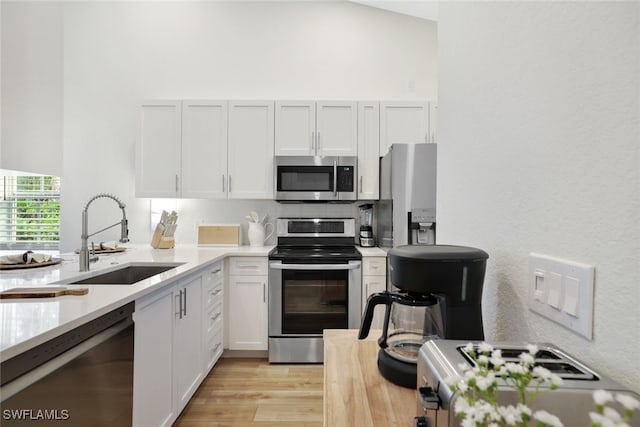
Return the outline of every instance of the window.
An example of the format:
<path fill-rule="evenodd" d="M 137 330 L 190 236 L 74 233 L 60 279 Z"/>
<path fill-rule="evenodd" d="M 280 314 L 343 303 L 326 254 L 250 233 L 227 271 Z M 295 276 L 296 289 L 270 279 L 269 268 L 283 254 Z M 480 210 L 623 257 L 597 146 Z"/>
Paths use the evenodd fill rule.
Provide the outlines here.
<path fill-rule="evenodd" d="M 44 249 L 57 250 L 59 243 L 60 219 L 60 178 L 51 176 L 3 176 L 3 196 L 0 202 L 0 249 Z"/>

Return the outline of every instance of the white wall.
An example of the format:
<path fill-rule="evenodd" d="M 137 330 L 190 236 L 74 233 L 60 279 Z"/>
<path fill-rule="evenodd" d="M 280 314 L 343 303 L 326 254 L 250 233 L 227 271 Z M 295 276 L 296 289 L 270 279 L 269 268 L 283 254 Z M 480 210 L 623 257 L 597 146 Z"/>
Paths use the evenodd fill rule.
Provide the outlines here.
<path fill-rule="evenodd" d="M 62 122 L 63 112 L 62 108 L 63 34 L 62 27 L 63 9 L 61 4 L 53 2 L 20 2 L 2 1 L 1 33 L 2 41 L 1 81 L 0 152 L 0 168 L 60 176 L 63 172 L 62 159 Z"/>
<path fill-rule="evenodd" d="M 640 392 L 640 251 L 640 2 L 442 2 L 438 11 L 439 127 L 440 134 L 438 191 L 439 241 L 480 247 L 490 254 L 483 305 L 488 339 L 553 342 L 636 392 Z M 528 256 L 531 251 L 595 265 L 594 341 L 587 340 L 527 310 Z"/>
<path fill-rule="evenodd" d="M 368 100 L 436 99 L 436 28 L 433 22 L 349 3 L 348 2 L 235 2 L 67 2 L 64 8 L 64 164 L 62 206 L 62 250 L 72 250 L 79 245 L 81 211 L 87 200 L 97 192 L 112 192 L 127 204 L 132 240 L 138 242 L 149 241 L 149 200 L 134 198 L 134 151 L 137 105 L 142 99 L 185 98 L 235 99 L 360 99 Z M 231 201 L 193 201 L 179 201 L 178 243 L 195 243 L 195 222 L 242 222 L 252 203 Z M 90 207 L 90 231 L 113 223 L 119 215 L 116 205 L 108 199 L 101 199 Z M 255 206 L 278 215 L 298 209 L 260 200 Z M 353 205 L 332 208 L 332 213 L 353 213 Z M 114 232 L 96 240 L 110 240 L 118 235 Z"/>

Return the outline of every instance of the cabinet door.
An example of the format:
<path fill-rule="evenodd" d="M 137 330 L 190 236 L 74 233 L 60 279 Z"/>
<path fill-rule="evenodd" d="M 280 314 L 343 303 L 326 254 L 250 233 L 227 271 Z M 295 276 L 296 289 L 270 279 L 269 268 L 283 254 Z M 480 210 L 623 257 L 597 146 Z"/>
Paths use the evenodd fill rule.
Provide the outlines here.
<path fill-rule="evenodd" d="M 228 192 L 229 198 L 240 199 L 273 199 L 274 182 L 273 173 L 274 141 L 274 101 L 234 101 L 229 103 L 228 142 Z"/>
<path fill-rule="evenodd" d="M 379 197 L 379 106 L 378 102 L 359 102 L 358 108 L 358 199 L 363 200 L 377 200 Z"/>
<path fill-rule="evenodd" d="M 267 276 L 243 276 L 229 275 L 229 308 L 228 312 L 229 326 L 229 334 L 228 341 L 229 349 L 236 350 L 267 350 L 268 333 L 267 328 Z"/>
<path fill-rule="evenodd" d="M 173 318 L 174 314 L 173 293 L 171 289 L 156 296 L 140 301 L 136 301 L 136 310 L 134 314 L 135 327 L 134 356 L 134 385 L 133 408 L 133 426 L 169 426 L 177 416 L 175 396 L 172 379 L 173 365 Z"/>
<path fill-rule="evenodd" d="M 372 294 L 385 291 L 386 285 L 386 278 L 383 276 L 363 276 L 363 288 L 362 293 L 363 297 L 362 306 L 364 311 L 368 297 Z M 382 329 L 384 320 L 385 309 L 386 305 L 379 305 L 375 307 L 371 328 L 372 329 Z"/>
<path fill-rule="evenodd" d="M 182 124 L 182 197 L 189 198 L 226 198 L 227 154 L 227 101 L 183 101 Z"/>
<path fill-rule="evenodd" d="M 415 101 L 411 102 L 380 102 L 380 155 L 383 156 L 388 152 L 390 146 L 395 143 L 426 143 L 428 139 L 428 102 Z"/>
<path fill-rule="evenodd" d="M 316 138 L 315 131 L 316 111 L 315 102 L 311 101 L 277 101 L 275 105 L 275 155 L 282 155 L 294 156 L 307 155 L 315 155 L 316 149 Z"/>
<path fill-rule="evenodd" d="M 176 305 L 174 352 L 175 356 L 174 373 L 176 388 L 178 412 L 182 410 L 196 390 L 203 378 L 203 367 L 202 330 L 203 326 L 202 313 L 202 278 L 199 276 L 179 286 L 174 299 Z"/>
<path fill-rule="evenodd" d="M 357 119 L 357 103 L 351 102 L 329 101 L 331 102 L 317 102 L 316 107 L 317 111 L 316 116 L 316 155 L 329 156 L 357 156 L 357 132 L 358 128 Z"/>
<path fill-rule="evenodd" d="M 151 101 L 141 105 L 140 113 L 138 138 L 136 142 L 136 197 L 180 197 L 179 185 L 181 150 L 181 101 Z"/>

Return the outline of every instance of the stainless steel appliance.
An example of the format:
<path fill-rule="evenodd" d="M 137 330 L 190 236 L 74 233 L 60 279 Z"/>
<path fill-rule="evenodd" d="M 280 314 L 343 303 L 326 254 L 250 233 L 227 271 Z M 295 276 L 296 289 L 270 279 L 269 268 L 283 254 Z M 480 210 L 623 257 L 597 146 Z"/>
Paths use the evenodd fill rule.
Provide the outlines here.
<path fill-rule="evenodd" d="M 408 245 L 390 249 L 388 256 L 391 282 L 400 292 L 383 292 L 371 295 L 368 300 L 359 334 L 359 340 L 368 337 L 375 306 L 381 304 L 386 305 L 382 335 L 378 341 L 381 348 L 378 354 L 378 367 L 382 376 L 395 384 L 410 388 L 416 388 L 416 367 L 419 350 L 423 343 L 432 338 L 467 339 L 483 339 L 481 301 L 487 253 L 479 249 L 459 246 L 441 245 L 418 246 Z"/>
<path fill-rule="evenodd" d="M 599 389 L 617 393 L 623 392 L 640 400 L 639 396 L 605 376 L 591 369 L 572 356 L 551 344 L 537 344 L 539 350 L 536 356 L 535 365 L 544 367 L 561 377 L 563 381 L 557 390 L 537 394 L 535 401 L 535 410 L 545 410 L 559 417 L 566 427 L 591 425 L 588 413 L 595 410 L 592 392 Z M 472 359 L 465 354 L 464 347 L 469 341 L 459 340 L 432 340 L 425 343 L 419 351 L 417 376 L 418 380 L 417 409 L 416 426 L 461 426 L 460 419 L 456 417 L 453 408 L 460 394 L 451 392 L 445 381 L 449 376 L 458 376 L 462 374 L 461 366 L 473 364 Z M 494 348 L 502 350 L 503 359 L 517 363 L 518 354 L 528 351 L 523 343 L 491 343 Z M 518 397 L 513 389 L 505 387 L 504 383 L 499 383 L 498 394 L 498 405 L 514 405 L 518 403 Z M 633 426 L 640 426 L 640 419 L 636 416 L 630 421 Z"/>
<path fill-rule="evenodd" d="M 373 233 L 373 204 L 364 204 L 359 207 L 360 212 L 359 219 L 360 224 L 359 237 L 358 235 L 360 247 L 371 247 L 375 246 L 375 239 Z"/>
<path fill-rule="evenodd" d="M 270 363 L 321 363 L 323 359 L 323 346 L 322 335 L 324 329 L 337 329 L 358 328 L 361 316 L 361 255 L 355 247 L 355 222 L 353 218 L 343 219 L 280 218 L 276 220 L 277 245 L 269 254 L 269 284 L 268 301 L 269 323 L 268 355 Z"/>
<path fill-rule="evenodd" d="M 134 325 L 132 318 L 134 303 L 130 303 L 7 360 L 3 360 L 0 366 L 2 426 L 18 426 L 39 424 L 53 426 L 132 426 Z"/>
<path fill-rule="evenodd" d="M 437 144 L 393 144 L 386 155 L 380 160 L 380 199 L 378 203 L 377 218 L 377 230 L 379 246 L 390 248 L 410 244 L 434 244 L 436 240 L 436 166 Z"/>
<path fill-rule="evenodd" d="M 352 201 L 357 199 L 356 176 L 357 157 L 307 156 L 275 156 L 275 200 L 285 202 L 310 201 Z"/>

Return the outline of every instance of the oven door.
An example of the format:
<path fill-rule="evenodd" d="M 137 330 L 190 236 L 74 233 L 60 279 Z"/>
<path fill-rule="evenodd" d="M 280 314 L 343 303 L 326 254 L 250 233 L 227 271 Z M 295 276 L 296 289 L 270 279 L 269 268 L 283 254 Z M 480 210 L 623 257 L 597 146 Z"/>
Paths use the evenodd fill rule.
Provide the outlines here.
<path fill-rule="evenodd" d="M 352 261 L 340 264 L 287 264 L 280 261 L 270 261 L 269 286 L 269 337 L 293 337 L 314 336 L 321 337 L 324 329 L 338 329 L 359 328 L 361 316 L 361 261 Z"/>

